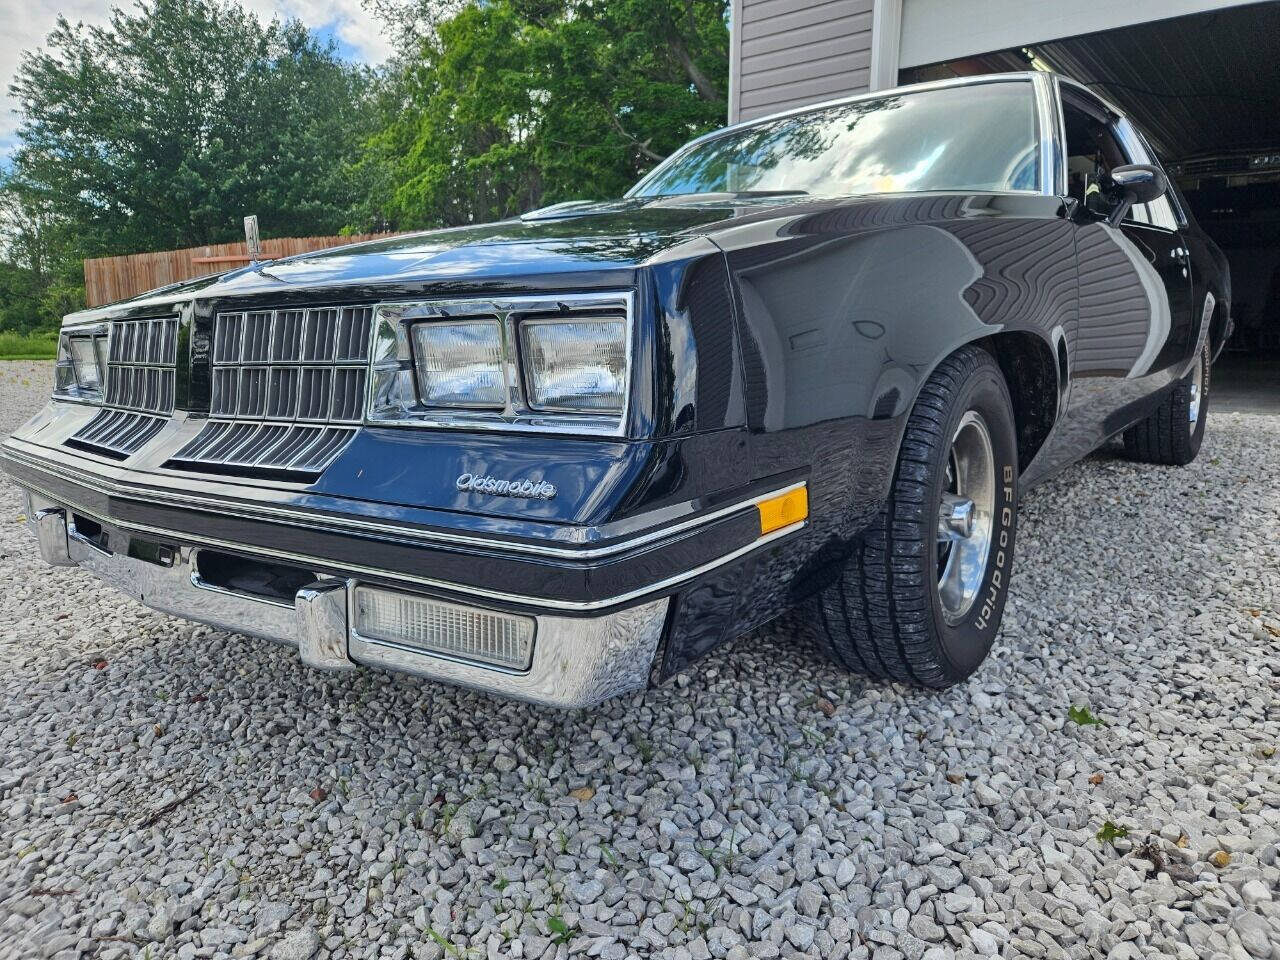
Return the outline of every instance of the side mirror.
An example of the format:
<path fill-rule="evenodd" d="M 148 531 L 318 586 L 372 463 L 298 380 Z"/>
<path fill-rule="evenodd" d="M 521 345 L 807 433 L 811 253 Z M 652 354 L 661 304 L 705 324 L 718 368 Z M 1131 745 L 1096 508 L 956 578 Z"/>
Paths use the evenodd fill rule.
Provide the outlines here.
<path fill-rule="evenodd" d="M 1133 205 L 1148 203 L 1164 195 L 1168 189 L 1168 182 L 1163 172 L 1155 166 L 1143 164 L 1132 164 L 1114 167 L 1102 185 L 1114 206 L 1107 219 L 1114 227 L 1120 223 Z"/>

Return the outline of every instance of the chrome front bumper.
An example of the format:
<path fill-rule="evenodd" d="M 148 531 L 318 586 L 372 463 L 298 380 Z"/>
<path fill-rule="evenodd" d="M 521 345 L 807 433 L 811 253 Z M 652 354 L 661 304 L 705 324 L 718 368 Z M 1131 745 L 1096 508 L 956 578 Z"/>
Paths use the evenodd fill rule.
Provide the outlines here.
<path fill-rule="evenodd" d="M 349 670 L 359 666 L 383 668 L 540 704 L 565 708 L 585 707 L 647 686 L 670 604 L 665 597 L 612 613 L 580 617 L 537 615 L 532 661 L 527 671 L 515 672 L 361 636 L 354 626 L 352 600 L 358 579 L 323 578 L 298 590 L 291 604 L 224 589 L 201 580 L 197 562 L 198 544 L 174 544 L 145 558 L 108 551 L 77 530 L 73 516 L 64 506 L 27 493 L 27 524 L 38 541 L 42 558 L 53 566 L 82 566 L 113 587 L 156 610 L 221 629 L 279 642 L 297 648 L 304 664 L 325 670 Z"/>

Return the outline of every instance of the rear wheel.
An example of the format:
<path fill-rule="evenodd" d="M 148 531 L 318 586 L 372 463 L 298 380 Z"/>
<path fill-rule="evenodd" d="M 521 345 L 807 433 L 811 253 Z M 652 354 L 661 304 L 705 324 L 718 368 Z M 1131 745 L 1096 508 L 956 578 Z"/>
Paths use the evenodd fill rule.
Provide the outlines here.
<path fill-rule="evenodd" d="M 987 351 L 967 346 L 943 362 L 926 383 L 909 418 L 887 506 L 859 541 L 841 575 L 818 597 L 824 635 L 833 658 L 849 669 L 877 677 L 940 689 L 965 679 L 984 661 L 1001 620 L 1012 565 L 1017 503 L 1017 449 L 1011 401 L 1000 368 Z"/>
<path fill-rule="evenodd" d="M 1205 344 L 1190 374 L 1175 386 L 1154 413 L 1144 420 L 1126 430 L 1122 436 L 1127 457 L 1142 462 L 1178 466 L 1187 465 L 1195 459 L 1201 447 L 1207 420 L 1210 382 L 1210 347 Z"/>

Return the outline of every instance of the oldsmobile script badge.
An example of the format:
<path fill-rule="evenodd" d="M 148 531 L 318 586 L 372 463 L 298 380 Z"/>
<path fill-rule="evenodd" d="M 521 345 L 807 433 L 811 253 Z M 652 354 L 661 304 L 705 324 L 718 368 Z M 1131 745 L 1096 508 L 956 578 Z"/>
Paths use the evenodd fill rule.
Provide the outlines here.
<path fill-rule="evenodd" d="M 479 493 L 497 496 L 549 500 L 555 497 L 557 490 L 554 485 L 546 481 L 520 480 L 500 480 L 492 477 L 464 473 L 456 479 L 456 486 L 459 491 Z"/>

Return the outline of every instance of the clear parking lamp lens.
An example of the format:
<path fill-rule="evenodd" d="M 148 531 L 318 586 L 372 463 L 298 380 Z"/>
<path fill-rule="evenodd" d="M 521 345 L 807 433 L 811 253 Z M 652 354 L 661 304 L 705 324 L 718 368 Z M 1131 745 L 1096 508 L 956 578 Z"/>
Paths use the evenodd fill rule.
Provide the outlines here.
<path fill-rule="evenodd" d="M 77 386 L 77 379 L 72 359 L 69 336 L 63 335 L 59 339 L 59 346 L 55 369 L 55 392 L 60 393 L 74 392 Z"/>
<path fill-rule="evenodd" d="M 63 333 L 59 339 L 59 347 L 55 370 L 55 394 L 59 396 L 94 403 L 102 402 L 106 365 L 106 350 L 107 338 L 104 333 Z"/>
<path fill-rule="evenodd" d="M 414 358 L 422 402 L 426 405 L 499 408 L 506 406 L 507 396 L 501 329 L 497 320 L 437 321 L 423 323 L 413 326 Z"/>
<path fill-rule="evenodd" d="M 95 343 L 95 338 L 91 336 L 73 336 L 69 338 L 69 347 L 76 380 L 81 390 L 90 393 L 100 393 L 102 381 L 98 352 Z"/>
<path fill-rule="evenodd" d="M 621 414 L 626 387 L 625 379 L 626 363 L 625 323 L 622 319 L 570 320 L 539 320 L 525 321 L 521 327 L 530 404 L 535 409 Z"/>

